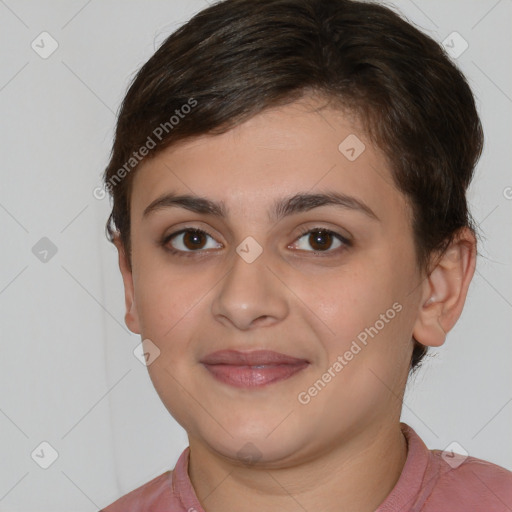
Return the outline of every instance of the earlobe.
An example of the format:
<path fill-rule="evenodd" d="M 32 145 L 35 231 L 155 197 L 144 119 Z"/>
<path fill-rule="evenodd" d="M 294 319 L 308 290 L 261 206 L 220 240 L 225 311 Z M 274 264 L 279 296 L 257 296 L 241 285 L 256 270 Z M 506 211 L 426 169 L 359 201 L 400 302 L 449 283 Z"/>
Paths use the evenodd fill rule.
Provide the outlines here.
<path fill-rule="evenodd" d="M 122 242 L 118 235 L 114 239 L 114 243 L 118 251 L 118 256 L 119 266 L 122 276 L 124 286 L 125 298 L 125 305 L 126 309 L 125 316 L 125 322 L 130 331 L 136 334 L 140 334 L 140 328 L 135 298 L 133 280 L 133 274 Z"/>
<path fill-rule="evenodd" d="M 464 227 L 452 243 L 443 254 L 430 274 L 425 279 L 423 285 L 423 294 L 413 332 L 414 339 L 426 346 L 440 347 L 445 341 L 447 333 L 451 330 L 461 315 L 471 280 L 474 274 L 476 262 L 476 240 L 472 230 Z"/>

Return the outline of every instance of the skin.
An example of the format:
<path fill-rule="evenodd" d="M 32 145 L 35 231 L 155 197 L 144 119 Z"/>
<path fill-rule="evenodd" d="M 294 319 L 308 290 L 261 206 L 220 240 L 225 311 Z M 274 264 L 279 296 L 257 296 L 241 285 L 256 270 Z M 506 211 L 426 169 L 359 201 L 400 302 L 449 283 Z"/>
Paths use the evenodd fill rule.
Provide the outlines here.
<path fill-rule="evenodd" d="M 412 336 L 427 346 L 440 346 L 460 315 L 475 266 L 475 237 L 465 228 L 427 277 L 417 267 L 411 223 L 411 210 L 405 196 L 395 188 L 385 155 L 367 139 L 353 117 L 327 106 L 318 99 L 310 97 L 283 107 L 267 110 L 225 134 L 188 139 L 143 162 L 134 177 L 131 204 L 131 268 L 119 238 L 116 242 L 125 290 L 127 327 L 159 348 L 161 354 L 147 367 L 153 383 L 166 408 L 188 433 L 190 447 L 189 476 L 199 499 L 206 512 L 270 510 L 374 511 L 397 483 L 407 456 L 407 446 L 399 425 L 401 406 L 413 347 Z M 227 348 L 242 350 L 268 349 L 309 360 L 309 367 L 289 379 L 255 390 L 237 389 L 216 381 L 199 361 L 208 353 Z M 272 223 L 266 215 L 274 201 L 294 194 L 329 192 L 345 193 L 363 202 L 375 213 L 377 220 L 358 210 L 329 205 L 294 214 Z M 298 393 L 308 390 L 366 328 L 371 326 L 397 302 L 403 307 L 306 405 L 298 402 Z M 224 219 L 179 208 L 162 208 L 143 218 L 144 209 L 161 195 L 171 192 L 197 195 L 223 203 L 230 214 Z M 180 234 L 166 245 L 193 254 L 188 258 L 170 254 L 159 243 L 162 238 L 186 227 L 208 230 L 198 255 Z M 351 240 L 349 247 L 332 238 L 314 252 L 314 238 L 300 229 L 327 228 Z M 337 148 L 349 134 L 355 134 L 367 147 L 355 161 L 349 161 Z M 235 250 L 250 235 L 263 250 L 256 260 L 249 264 Z M 249 443 L 254 456 L 251 463 L 240 460 L 239 451 Z"/>

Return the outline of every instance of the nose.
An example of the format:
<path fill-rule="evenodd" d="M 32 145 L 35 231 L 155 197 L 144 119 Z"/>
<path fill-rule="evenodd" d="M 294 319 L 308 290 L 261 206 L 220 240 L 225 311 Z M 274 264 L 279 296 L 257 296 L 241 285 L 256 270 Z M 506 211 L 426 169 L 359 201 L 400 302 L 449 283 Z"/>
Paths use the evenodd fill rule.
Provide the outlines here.
<path fill-rule="evenodd" d="M 286 294 L 286 288 L 276 276 L 276 269 L 270 268 L 268 259 L 264 251 L 255 261 L 249 262 L 245 260 L 236 252 L 233 256 L 233 262 L 231 268 L 216 289 L 216 294 L 212 303 L 212 313 L 219 322 L 236 327 L 241 330 L 247 330 L 260 326 L 270 326 L 283 320 L 288 315 L 289 305 Z"/>

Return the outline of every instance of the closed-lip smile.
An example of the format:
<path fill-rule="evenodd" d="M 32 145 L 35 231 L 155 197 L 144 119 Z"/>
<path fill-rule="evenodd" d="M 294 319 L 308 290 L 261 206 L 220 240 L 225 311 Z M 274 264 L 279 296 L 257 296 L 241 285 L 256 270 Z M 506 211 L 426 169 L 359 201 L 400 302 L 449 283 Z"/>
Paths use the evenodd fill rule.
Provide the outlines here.
<path fill-rule="evenodd" d="M 229 385 L 240 388 L 254 388 L 264 386 L 287 379 L 304 369 L 310 364 L 306 359 L 298 358 L 273 351 L 263 350 L 257 350 L 248 352 L 233 350 L 222 350 L 210 354 L 200 360 L 207 370 L 218 380 Z"/>

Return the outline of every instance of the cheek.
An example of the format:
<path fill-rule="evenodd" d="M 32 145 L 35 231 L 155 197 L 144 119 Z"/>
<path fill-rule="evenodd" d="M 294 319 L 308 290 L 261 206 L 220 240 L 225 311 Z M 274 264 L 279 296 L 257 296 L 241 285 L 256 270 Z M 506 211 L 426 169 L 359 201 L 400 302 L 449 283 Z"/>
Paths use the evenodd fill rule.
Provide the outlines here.
<path fill-rule="evenodd" d="M 346 358 L 367 365 L 378 367 L 389 365 L 396 365 L 397 361 L 407 357 L 412 329 L 414 308 L 410 305 L 411 298 L 408 287 L 413 280 L 413 267 L 408 269 L 407 261 L 398 261 L 389 256 L 386 261 L 383 257 L 379 261 L 379 266 L 370 260 L 362 261 L 357 265 L 351 265 L 349 270 L 341 270 L 339 274 L 330 277 L 322 282 L 322 292 L 310 292 L 311 306 L 329 329 L 322 337 L 326 351 L 331 362 L 336 360 L 337 356 L 346 354 Z M 351 362 L 351 366 L 359 366 Z"/>
<path fill-rule="evenodd" d="M 200 283 L 200 278 L 189 273 L 180 275 L 167 265 L 163 265 L 157 261 L 147 261 L 139 260 L 140 264 L 135 287 L 135 297 L 142 335 L 147 338 L 153 338 L 163 341 L 174 335 L 176 330 L 184 320 L 193 315 L 194 307 L 204 294 L 204 277 L 202 287 Z"/>
<path fill-rule="evenodd" d="M 346 339 L 354 336 L 379 319 L 379 315 L 386 312 L 397 299 L 394 284 L 390 278 L 389 272 L 383 272 L 371 265 L 366 265 L 362 262 L 357 265 L 353 265 L 323 278 L 321 282 L 317 282 L 315 288 L 306 292 L 311 301 L 311 307 L 324 321 L 336 335 Z"/>

